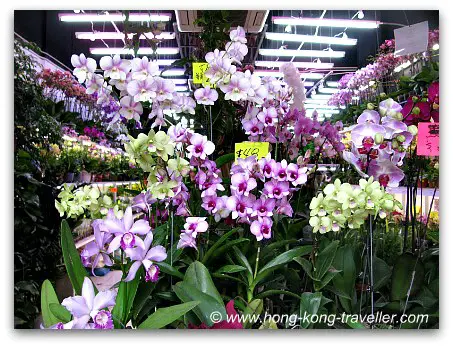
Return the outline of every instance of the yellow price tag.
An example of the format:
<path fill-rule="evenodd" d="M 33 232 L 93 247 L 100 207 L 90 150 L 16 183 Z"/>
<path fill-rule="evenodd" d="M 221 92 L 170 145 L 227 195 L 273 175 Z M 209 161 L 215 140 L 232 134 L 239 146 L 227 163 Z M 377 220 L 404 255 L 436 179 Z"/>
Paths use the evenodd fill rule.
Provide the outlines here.
<path fill-rule="evenodd" d="M 246 158 L 255 155 L 259 159 L 265 157 L 269 152 L 269 142 L 244 142 L 240 143 L 235 143 L 235 162 L 239 158 Z"/>
<path fill-rule="evenodd" d="M 193 83 L 200 84 L 209 83 L 209 79 L 205 75 L 205 71 L 209 68 L 209 64 L 205 62 L 201 63 L 197 62 L 192 64 L 193 72 Z"/>

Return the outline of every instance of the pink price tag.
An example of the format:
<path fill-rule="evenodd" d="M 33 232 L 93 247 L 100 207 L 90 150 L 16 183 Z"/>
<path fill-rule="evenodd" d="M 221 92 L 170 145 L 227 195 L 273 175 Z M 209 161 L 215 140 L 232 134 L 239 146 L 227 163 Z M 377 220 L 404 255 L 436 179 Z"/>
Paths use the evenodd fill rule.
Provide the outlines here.
<path fill-rule="evenodd" d="M 417 152 L 417 155 L 422 156 L 439 156 L 439 123 L 422 122 L 418 124 Z"/>

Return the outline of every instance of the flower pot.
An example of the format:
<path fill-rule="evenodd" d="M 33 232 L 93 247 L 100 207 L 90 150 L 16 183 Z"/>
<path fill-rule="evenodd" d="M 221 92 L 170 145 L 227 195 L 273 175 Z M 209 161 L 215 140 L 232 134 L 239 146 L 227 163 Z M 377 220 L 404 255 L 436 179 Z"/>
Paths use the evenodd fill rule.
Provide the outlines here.
<path fill-rule="evenodd" d="M 91 181 L 91 174 L 84 170 L 82 170 L 78 175 L 76 179 L 76 182 L 86 183 L 90 183 Z"/>
<path fill-rule="evenodd" d="M 70 183 L 74 181 L 74 173 L 70 172 L 71 173 L 67 173 L 65 177 L 65 182 Z"/>

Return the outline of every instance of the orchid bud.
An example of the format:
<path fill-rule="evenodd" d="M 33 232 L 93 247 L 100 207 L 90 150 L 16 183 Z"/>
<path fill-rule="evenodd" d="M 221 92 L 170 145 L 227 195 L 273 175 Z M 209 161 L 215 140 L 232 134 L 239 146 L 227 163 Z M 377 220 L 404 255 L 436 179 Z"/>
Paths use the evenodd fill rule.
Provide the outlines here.
<path fill-rule="evenodd" d="M 302 166 L 304 163 L 304 158 L 301 156 L 300 155 L 297 159 L 297 165 Z"/>
<path fill-rule="evenodd" d="M 426 98 L 427 97 L 421 99 L 422 102 L 426 102 L 429 100 Z"/>
<path fill-rule="evenodd" d="M 400 112 L 396 113 L 393 117 L 396 121 L 397 120 L 401 121 L 403 118 L 403 114 Z"/>
<path fill-rule="evenodd" d="M 395 150 L 399 148 L 399 144 L 397 140 L 395 139 L 393 139 L 391 144 L 392 148 L 393 149 Z"/>
<path fill-rule="evenodd" d="M 392 200 L 385 200 L 382 206 L 385 210 L 392 210 L 394 206 L 394 204 Z"/>
<path fill-rule="evenodd" d="M 417 126 L 413 125 L 410 125 L 407 129 L 413 136 L 417 135 L 418 131 L 418 130 Z"/>
<path fill-rule="evenodd" d="M 412 109 L 412 113 L 416 115 L 419 115 L 420 113 L 420 109 L 419 107 L 415 107 Z"/>
<path fill-rule="evenodd" d="M 375 106 L 373 103 L 368 103 L 367 105 L 367 109 L 370 110 L 374 110 Z"/>
<path fill-rule="evenodd" d="M 380 144 L 384 141 L 384 137 L 383 134 L 379 133 L 376 133 L 374 137 L 374 140 L 376 144 Z"/>
<path fill-rule="evenodd" d="M 414 103 L 418 102 L 419 98 L 417 96 L 413 96 L 412 99 L 412 100 Z"/>
<path fill-rule="evenodd" d="M 407 138 L 403 135 L 401 134 L 396 137 L 396 138 L 398 142 L 403 143 L 406 139 Z"/>
<path fill-rule="evenodd" d="M 385 98 L 386 97 L 386 93 L 382 92 L 381 94 L 380 92 L 380 98 Z"/>

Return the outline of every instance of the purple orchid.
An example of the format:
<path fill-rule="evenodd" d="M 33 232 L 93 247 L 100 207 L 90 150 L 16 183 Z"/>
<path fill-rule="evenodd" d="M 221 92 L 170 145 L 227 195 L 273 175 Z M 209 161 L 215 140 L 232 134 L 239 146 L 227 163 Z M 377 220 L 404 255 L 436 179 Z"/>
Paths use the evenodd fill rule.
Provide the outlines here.
<path fill-rule="evenodd" d="M 253 203 L 253 207 L 251 215 L 253 217 L 257 216 L 260 217 L 272 217 L 273 213 L 273 210 L 275 206 L 275 200 L 273 199 L 268 199 L 263 196 L 261 196 L 261 198 L 256 200 L 254 204 Z"/>
<path fill-rule="evenodd" d="M 239 217 L 243 218 L 247 218 L 250 213 L 251 213 L 255 198 L 251 193 L 249 196 L 240 195 L 228 197 L 227 204 L 228 209 L 232 211 L 232 219 L 236 219 Z"/>
<path fill-rule="evenodd" d="M 173 98 L 173 94 L 175 87 L 174 82 L 170 80 L 159 77 L 155 77 L 154 80 L 153 90 L 156 92 L 156 100 L 159 101 L 170 100 Z"/>
<path fill-rule="evenodd" d="M 194 95 L 195 98 L 198 104 L 209 105 L 214 105 L 214 102 L 217 101 L 218 97 L 218 93 L 215 89 L 211 89 L 210 86 L 206 86 L 206 87 L 195 90 Z"/>
<path fill-rule="evenodd" d="M 203 136 L 199 134 L 196 133 L 191 136 L 190 141 L 191 144 L 186 148 L 189 152 L 191 157 L 195 157 L 199 158 L 203 160 L 207 157 L 206 156 L 211 154 L 214 152 L 215 146 L 211 141 L 208 141 L 206 136 Z"/>
<path fill-rule="evenodd" d="M 288 201 L 286 197 L 285 197 L 282 199 L 278 200 L 277 204 L 276 213 L 279 214 L 284 214 L 290 217 L 294 216 L 293 215 L 293 210 L 291 205 Z"/>
<path fill-rule="evenodd" d="M 133 80 L 127 84 L 127 92 L 133 97 L 135 102 L 146 101 L 156 98 L 156 92 L 155 88 L 154 79 L 150 77 L 143 80 Z"/>
<path fill-rule="evenodd" d="M 157 199 L 151 197 L 151 193 L 148 191 L 144 192 L 146 193 L 141 193 L 133 198 L 131 207 L 133 208 L 131 209 L 137 209 L 139 210 L 148 212 L 149 210 L 150 205 L 151 205 L 157 201 Z"/>
<path fill-rule="evenodd" d="M 261 241 L 263 238 L 267 239 L 271 238 L 272 226 L 272 219 L 271 219 L 267 217 L 262 217 L 264 218 L 260 218 L 257 220 L 253 221 L 250 227 L 250 230 L 252 234 L 256 236 L 257 241 Z"/>
<path fill-rule="evenodd" d="M 250 191 L 257 187 L 257 183 L 255 179 L 251 177 L 249 178 L 246 174 L 238 173 L 231 176 L 231 190 L 237 195 L 243 195 L 248 196 Z"/>
<path fill-rule="evenodd" d="M 98 74 L 94 73 L 92 73 L 87 79 L 86 84 L 87 90 L 86 88 L 86 93 L 88 94 L 92 94 L 96 92 L 100 92 L 98 91 L 103 88 L 104 84 L 104 80 L 102 76 Z"/>
<path fill-rule="evenodd" d="M 235 30 L 231 30 L 230 33 L 230 40 L 234 42 L 239 42 L 244 44 L 247 43 L 246 34 L 244 28 L 243 28 L 240 26 L 238 26 Z"/>
<path fill-rule="evenodd" d="M 231 41 L 226 44 L 225 48 L 227 52 L 229 57 L 238 63 L 242 61 L 247 54 L 248 53 L 248 49 L 247 45 L 242 43 L 238 41 L 235 41 L 231 42 Z"/>
<path fill-rule="evenodd" d="M 222 196 L 217 198 L 216 212 L 214 214 L 214 219 L 217 223 L 218 222 L 222 219 L 226 218 L 230 215 L 231 211 L 227 206 L 228 197 L 226 196 Z"/>
<path fill-rule="evenodd" d="M 123 117 L 129 120 L 134 119 L 138 121 L 140 120 L 140 116 L 143 112 L 143 108 L 140 102 L 135 102 L 130 96 L 126 96 L 122 98 L 121 98 L 120 102 L 121 108 L 119 112 Z"/>
<path fill-rule="evenodd" d="M 250 120 L 243 120 L 242 124 L 245 131 L 245 134 L 253 136 L 257 136 L 263 133 L 264 126 L 265 125 L 256 118 L 254 118 Z"/>
<path fill-rule="evenodd" d="M 307 176 L 306 171 L 307 173 L 307 167 L 301 168 L 296 164 L 292 163 L 289 163 L 286 169 L 287 175 L 287 180 L 292 183 L 293 186 L 295 186 L 303 184 L 307 181 Z"/>
<path fill-rule="evenodd" d="M 94 328 L 99 329 L 113 329 L 113 322 L 110 312 L 104 309 L 115 305 L 116 292 L 114 290 L 102 291 L 95 295 L 94 287 L 91 281 L 88 277 L 85 277 L 82 288 L 82 295 L 70 297 L 63 300 L 62 304 L 73 316 L 73 329 L 82 329 L 86 328 L 91 318 L 94 324 Z"/>
<path fill-rule="evenodd" d="M 108 254 L 106 245 L 112 240 L 113 236 L 109 233 L 100 230 L 104 227 L 102 226 L 103 220 L 95 220 L 92 224 L 94 231 L 95 240 L 86 245 L 81 255 L 85 260 L 90 259 L 95 256 L 94 260 L 92 264 L 92 272 L 94 276 L 94 270 L 98 264 L 101 258 L 106 266 L 112 266 L 113 262 Z"/>
<path fill-rule="evenodd" d="M 106 78 L 110 77 L 111 79 L 118 80 L 125 80 L 127 74 L 131 68 L 131 63 L 129 60 L 121 59 L 120 55 L 115 55 L 113 58 L 109 56 L 105 56 L 100 59 L 100 66 L 103 71 L 104 69 L 104 77 Z"/>
<path fill-rule="evenodd" d="M 275 108 L 273 107 L 269 107 L 271 108 L 265 108 L 260 112 L 259 112 L 257 116 L 258 120 L 262 122 L 263 123 L 265 127 L 272 126 L 274 125 L 278 118 L 277 112 Z"/>
<path fill-rule="evenodd" d="M 366 123 L 370 123 L 379 124 L 380 122 L 380 116 L 378 112 L 373 110 L 366 110 L 358 117 L 357 122 L 359 124 Z"/>
<path fill-rule="evenodd" d="M 136 235 L 146 235 L 151 229 L 148 222 L 144 220 L 139 220 L 135 222 L 134 221 L 132 213 L 132 209 L 129 205 L 126 210 L 122 219 L 106 219 L 103 224 L 107 230 L 115 235 L 108 248 L 107 253 L 111 253 L 120 247 L 124 250 L 136 246 L 145 249 L 144 241 Z"/>
<path fill-rule="evenodd" d="M 181 233 L 180 235 L 180 239 L 177 245 L 177 249 L 178 249 L 190 247 L 197 249 L 196 243 L 196 239 L 190 234 L 185 233 Z"/>
<path fill-rule="evenodd" d="M 268 196 L 267 197 L 271 198 L 280 199 L 284 197 L 289 195 L 290 191 L 289 190 L 289 184 L 288 182 L 278 181 L 273 179 L 270 181 L 265 183 L 263 193 Z"/>
<path fill-rule="evenodd" d="M 369 175 L 374 177 L 375 180 L 378 180 L 382 187 L 398 187 L 400 181 L 402 181 L 404 177 L 404 172 L 400 169 L 388 159 L 378 160 L 380 161 L 375 160 L 371 161 L 369 165 L 368 172 Z"/>
<path fill-rule="evenodd" d="M 379 103 L 379 112 L 383 117 L 387 117 L 396 119 L 397 118 L 397 114 L 401 112 L 402 110 L 402 106 L 391 98 L 389 98 Z"/>
<path fill-rule="evenodd" d="M 260 159 L 259 162 L 258 162 L 261 169 L 261 170 L 266 178 L 271 178 L 273 174 L 276 163 L 274 159 L 271 159 L 271 157 L 270 153 L 265 157 Z"/>
<path fill-rule="evenodd" d="M 216 213 L 218 209 L 219 205 L 219 197 L 218 199 L 217 195 L 205 195 L 202 199 L 203 203 L 201 205 L 205 210 L 212 214 Z"/>
<path fill-rule="evenodd" d="M 272 177 L 276 179 L 278 181 L 286 181 L 287 179 L 287 172 L 286 170 L 288 165 L 286 160 L 282 160 L 281 162 L 276 162 L 273 168 Z"/>
<path fill-rule="evenodd" d="M 251 85 L 249 80 L 243 77 L 239 77 L 236 75 L 232 75 L 231 79 L 230 79 L 229 83 L 225 84 L 219 84 L 220 89 L 225 93 L 225 100 L 237 101 L 242 100 L 246 100 L 248 95 L 248 91 Z"/>
<path fill-rule="evenodd" d="M 208 223 L 206 221 L 206 217 L 188 217 L 186 218 L 186 222 L 184 225 L 184 231 L 186 234 L 190 234 L 191 236 L 195 238 L 196 237 L 198 233 L 203 233 L 207 231 L 209 227 Z"/>
<path fill-rule="evenodd" d="M 158 63 L 153 61 L 149 61 L 147 56 L 140 58 L 134 58 L 131 63 L 132 73 L 132 79 L 137 80 L 144 80 L 150 77 L 155 76 L 159 74 L 159 68 Z"/>
<path fill-rule="evenodd" d="M 75 54 L 71 56 L 71 63 L 75 68 L 73 73 L 77 78 L 80 84 L 90 79 L 92 74 L 95 72 L 97 65 L 96 61 L 92 58 L 87 58 L 83 53 L 79 56 L 75 55 Z"/>
<path fill-rule="evenodd" d="M 130 268 L 127 276 L 123 281 L 128 282 L 134 279 L 138 270 L 142 264 L 145 269 L 146 273 L 145 277 L 145 281 L 157 282 L 159 273 L 159 267 L 152 262 L 160 262 L 164 261 L 167 257 L 166 251 L 164 247 L 159 245 L 152 247 L 151 246 L 153 239 L 153 233 L 148 233 L 144 241 L 145 248 L 143 249 L 138 248 L 130 249 L 126 249 L 126 254 L 133 262 Z"/>

